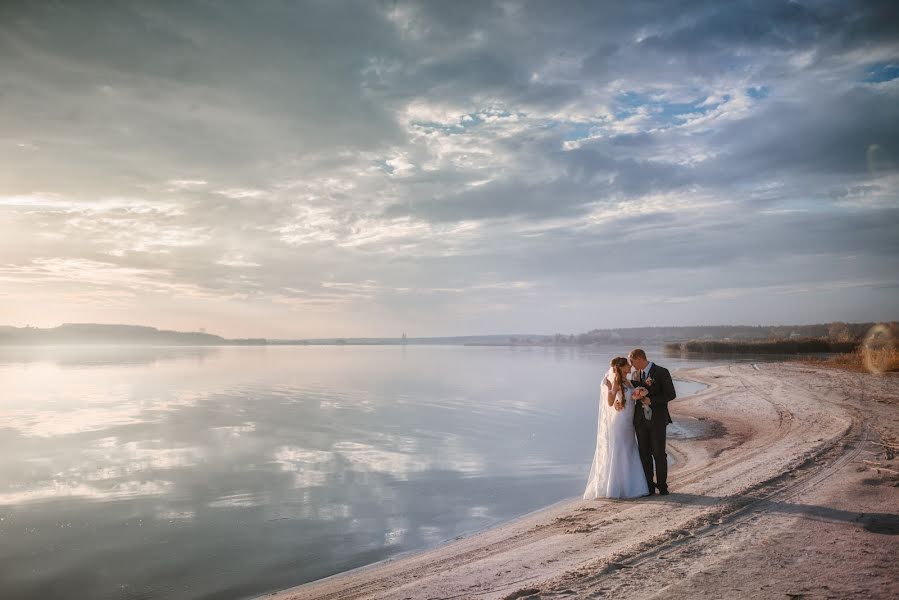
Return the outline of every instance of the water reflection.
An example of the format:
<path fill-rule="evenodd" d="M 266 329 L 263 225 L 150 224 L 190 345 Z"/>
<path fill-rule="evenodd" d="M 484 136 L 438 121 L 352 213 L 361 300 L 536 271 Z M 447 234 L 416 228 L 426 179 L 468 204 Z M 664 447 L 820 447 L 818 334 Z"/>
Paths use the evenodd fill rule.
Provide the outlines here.
<path fill-rule="evenodd" d="M 154 364 L 162 361 L 192 359 L 201 363 L 206 358 L 219 352 L 220 348 L 205 346 L 176 347 L 142 346 L 118 346 L 96 345 L 74 346 L 0 346 L 0 365 L 5 364 L 46 362 L 65 367 L 101 366 L 105 367 Z"/>
<path fill-rule="evenodd" d="M 592 457 L 598 381 L 613 353 L 457 347 L 247 347 L 203 349 L 140 349 L 124 361 L 120 351 L 105 364 L 97 354 L 87 358 L 0 354 L 0 533 L 0 590 L 4 598 L 68 598 L 74 588 L 85 597 L 229 598 L 257 594 L 333 574 L 399 552 L 431 545 L 580 493 Z"/>

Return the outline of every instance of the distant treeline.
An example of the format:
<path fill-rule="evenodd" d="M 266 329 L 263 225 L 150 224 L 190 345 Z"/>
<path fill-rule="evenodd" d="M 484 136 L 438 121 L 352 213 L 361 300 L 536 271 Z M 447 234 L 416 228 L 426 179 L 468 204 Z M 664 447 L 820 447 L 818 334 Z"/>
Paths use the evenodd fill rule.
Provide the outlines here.
<path fill-rule="evenodd" d="M 627 345 L 676 344 L 706 342 L 769 342 L 777 340 L 802 339 L 824 339 L 834 342 L 854 342 L 862 338 L 875 323 L 851 323 L 836 322 L 815 325 L 740 326 L 727 325 L 713 326 L 647 327 L 604 329 L 596 329 L 583 333 L 575 334 L 490 336 L 490 338 L 467 342 L 467 345 L 553 346 Z"/>
<path fill-rule="evenodd" d="M 780 328 L 766 339 L 756 340 L 737 339 L 732 337 L 727 339 L 693 339 L 681 342 L 670 342 L 665 344 L 665 351 L 671 353 L 745 354 L 804 354 L 827 353 L 852 353 L 857 351 L 864 342 L 866 335 L 874 328 L 875 323 L 858 323 L 854 324 L 838 322 L 825 325 L 819 325 L 789 328 Z M 899 324 L 891 322 L 883 324 L 888 331 L 899 331 Z M 808 332 L 815 332 L 813 336 Z M 784 334 L 789 330 L 789 335 Z"/>
<path fill-rule="evenodd" d="M 761 341 L 730 341 L 692 340 L 685 342 L 664 344 L 666 353 L 738 354 L 805 354 L 828 353 L 841 353 L 854 352 L 858 347 L 861 341 L 834 341 L 818 338 L 775 340 Z"/>
<path fill-rule="evenodd" d="M 184 332 L 161 330 L 151 327 L 111 324 L 64 324 L 53 328 L 16 327 L 0 326 L 0 345 L 117 345 L 257 345 L 267 344 L 265 339 L 227 339 L 220 336 L 201 332 Z"/>
<path fill-rule="evenodd" d="M 836 342 L 850 342 L 860 340 L 875 323 L 855 323 L 833 322 L 813 325 L 743 326 L 724 325 L 716 326 L 653 327 L 609 329 L 596 329 L 582 334 L 556 334 L 550 337 L 549 343 L 571 345 L 653 343 L 662 343 L 714 341 L 740 342 L 747 341 L 766 341 L 810 338 L 825 339 Z"/>

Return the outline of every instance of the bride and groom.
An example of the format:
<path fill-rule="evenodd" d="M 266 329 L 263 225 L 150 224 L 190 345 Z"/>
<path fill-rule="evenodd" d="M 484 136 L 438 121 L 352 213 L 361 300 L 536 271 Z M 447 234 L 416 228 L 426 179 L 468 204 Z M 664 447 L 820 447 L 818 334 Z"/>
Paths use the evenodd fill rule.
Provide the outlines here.
<path fill-rule="evenodd" d="M 596 448 L 584 499 L 607 498 L 629 498 L 654 495 L 656 489 L 660 495 L 668 494 L 667 480 L 666 429 L 671 420 L 667 404 L 677 396 L 669 370 L 648 360 L 643 349 L 634 349 L 627 358 L 619 357 L 614 358 L 601 386 L 599 417 Z"/>

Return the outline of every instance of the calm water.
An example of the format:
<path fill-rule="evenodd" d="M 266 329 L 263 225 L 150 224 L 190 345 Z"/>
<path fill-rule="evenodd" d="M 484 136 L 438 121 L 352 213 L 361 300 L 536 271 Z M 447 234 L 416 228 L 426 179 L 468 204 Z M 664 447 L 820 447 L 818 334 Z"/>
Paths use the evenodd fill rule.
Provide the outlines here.
<path fill-rule="evenodd" d="M 0 596 L 4 598 L 244 598 L 310 581 L 402 552 L 427 547 L 581 493 L 593 455 L 599 380 L 618 349 L 598 350 L 426 346 L 350 347 L 140 348 L 46 349 L 0 348 Z M 688 364 L 649 349 L 668 368 Z M 697 385 L 677 382 L 680 396 L 695 391 Z"/>

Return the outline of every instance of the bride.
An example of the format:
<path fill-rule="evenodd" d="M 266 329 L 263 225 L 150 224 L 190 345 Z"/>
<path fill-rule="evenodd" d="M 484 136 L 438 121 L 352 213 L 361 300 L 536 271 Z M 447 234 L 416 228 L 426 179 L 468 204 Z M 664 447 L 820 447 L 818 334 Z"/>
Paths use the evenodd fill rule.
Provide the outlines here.
<path fill-rule="evenodd" d="M 583 496 L 584 499 L 608 498 L 630 498 L 648 495 L 649 491 L 639 455 L 633 422 L 635 405 L 634 388 L 626 376 L 630 369 L 628 358 L 617 357 L 611 360 L 611 366 L 604 379 L 601 388 L 597 443 L 587 486 Z"/>

